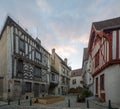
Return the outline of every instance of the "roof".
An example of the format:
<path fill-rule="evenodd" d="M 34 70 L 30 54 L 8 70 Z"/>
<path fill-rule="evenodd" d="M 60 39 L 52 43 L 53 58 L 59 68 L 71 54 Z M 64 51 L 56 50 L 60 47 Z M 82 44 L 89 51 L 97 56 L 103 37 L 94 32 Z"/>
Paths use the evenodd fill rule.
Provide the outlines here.
<path fill-rule="evenodd" d="M 116 17 L 118 18 L 114 18 L 102 21 L 97 22 L 93 22 L 93 24 L 96 30 L 100 30 L 98 31 L 103 30 L 109 29 L 118 28 L 119 27 L 120 29 L 120 17 Z"/>
<path fill-rule="evenodd" d="M 88 48 L 84 48 L 83 55 L 83 60 L 87 60 L 89 56 L 88 53 Z"/>
<path fill-rule="evenodd" d="M 111 30 L 118 29 L 120 28 L 120 17 L 116 17 L 118 18 L 114 18 L 101 21 L 97 22 L 93 22 L 92 24 L 90 36 L 89 41 L 88 48 L 88 52 L 90 52 L 92 47 L 93 42 L 95 37 L 95 32 L 99 31 L 99 32 L 107 30 Z"/>
<path fill-rule="evenodd" d="M 71 71 L 71 77 L 82 76 L 82 72 L 83 74 L 82 69 L 81 67 L 80 69 L 76 69 Z"/>
<path fill-rule="evenodd" d="M 30 38 L 36 42 L 36 40 L 27 32 L 16 22 L 9 16 L 7 16 L 5 23 L 1 31 L 0 36 L 0 40 L 5 29 L 9 24 L 10 26 L 13 25 L 17 26 L 22 32 L 28 36 L 30 37 L 28 38 Z M 50 55 L 50 54 L 41 44 L 40 46 Z"/>
<path fill-rule="evenodd" d="M 55 53 L 58 58 L 60 59 L 62 64 L 70 70 L 72 69 L 63 61 L 63 59 L 56 53 Z"/>

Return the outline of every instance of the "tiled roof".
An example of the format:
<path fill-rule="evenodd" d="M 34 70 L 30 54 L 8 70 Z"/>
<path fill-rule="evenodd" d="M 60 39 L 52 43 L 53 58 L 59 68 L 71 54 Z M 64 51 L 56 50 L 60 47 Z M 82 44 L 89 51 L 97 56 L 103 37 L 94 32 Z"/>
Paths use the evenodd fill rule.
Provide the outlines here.
<path fill-rule="evenodd" d="M 119 27 L 120 29 L 120 17 L 115 18 L 102 21 L 97 22 L 93 22 L 93 24 L 97 31 L 98 30 L 104 30 L 108 29 L 117 28 Z"/>
<path fill-rule="evenodd" d="M 82 69 L 83 68 L 79 69 L 72 70 L 71 75 L 71 77 L 82 76 L 82 72 L 83 74 Z"/>

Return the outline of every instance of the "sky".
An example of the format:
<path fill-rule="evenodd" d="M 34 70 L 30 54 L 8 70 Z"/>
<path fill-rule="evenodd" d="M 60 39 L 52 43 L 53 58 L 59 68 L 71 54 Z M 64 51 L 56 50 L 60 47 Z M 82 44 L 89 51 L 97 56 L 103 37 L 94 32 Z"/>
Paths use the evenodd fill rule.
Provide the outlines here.
<path fill-rule="evenodd" d="M 88 44 L 90 33 L 92 22 L 94 22 L 112 18 L 119 17 L 120 15 L 120 0 L 69 0 L 0 0 L 0 30 L 1 30 L 8 15 L 10 16 L 25 29 L 25 28 L 29 31 L 27 32 L 35 38 L 37 37 L 41 40 L 41 44 L 51 53 L 51 49 L 55 48 L 56 52 L 62 59 L 67 58 L 68 60 L 68 65 L 72 67 L 72 69 L 77 69 L 82 67 L 83 53 L 83 48 L 88 46 Z"/>

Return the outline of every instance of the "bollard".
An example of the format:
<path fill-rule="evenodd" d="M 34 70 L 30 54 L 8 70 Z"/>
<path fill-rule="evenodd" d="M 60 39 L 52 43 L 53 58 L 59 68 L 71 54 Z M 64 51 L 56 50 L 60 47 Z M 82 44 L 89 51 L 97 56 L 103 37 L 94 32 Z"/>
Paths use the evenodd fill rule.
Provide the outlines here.
<path fill-rule="evenodd" d="M 10 105 L 10 99 L 8 99 L 8 105 Z"/>
<path fill-rule="evenodd" d="M 20 99 L 18 99 L 18 105 L 20 105 Z"/>
<path fill-rule="evenodd" d="M 32 106 L 32 99 L 30 97 L 30 106 Z"/>
<path fill-rule="evenodd" d="M 87 100 L 87 108 L 89 108 L 89 100 Z"/>
<path fill-rule="evenodd" d="M 108 109 L 112 109 L 111 102 L 111 100 L 109 100 L 108 105 Z"/>
<path fill-rule="evenodd" d="M 68 107 L 70 107 L 70 99 L 68 99 Z"/>

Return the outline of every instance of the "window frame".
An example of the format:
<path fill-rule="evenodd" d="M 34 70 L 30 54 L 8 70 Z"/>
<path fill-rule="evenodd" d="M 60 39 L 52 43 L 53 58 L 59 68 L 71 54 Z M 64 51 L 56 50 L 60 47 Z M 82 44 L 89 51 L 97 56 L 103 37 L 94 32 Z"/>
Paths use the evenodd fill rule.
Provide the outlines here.
<path fill-rule="evenodd" d="M 105 82 L 104 78 L 104 74 L 100 75 L 100 90 L 104 90 L 104 86 Z"/>
<path fill-rule="evenodd" d="M 42 61 L 42 54 L 37 50 L 35 50 L 35 59 L 41 61 Z M 37 57 L 37 52 L 40 56 L 40 58 Z"/>
<path fill-rule="evenodd" d="M 32 83 L 30 82 L 25 82 L 25 88 L 26 86 L 25 92 L 32 92 Z"/>
<path fill-rule="evenodd" d="M 41 78 L 42 78 L 42 69 L 40 68 L 35 66 L 34 71 L 34 77 Z M 39 71 L 39 76 L 37 71 L 37 74 L 36 72 L 36 68 L 38 70 L 39 69 L 40 73 Z"/>
<path fill-rule="evenodd" d="M 73 79 L 72 82 L 73 85 L 77 84 L 76 83 L 76 79 Z"/>
<path fill-rule="evenodd" d="M 25 53 L 25 41 L 24 40 L 20 38 L 19 41 L 19 50 Z M 21 45 L 21 41 L 23 44 L 24 45 Z"/>

